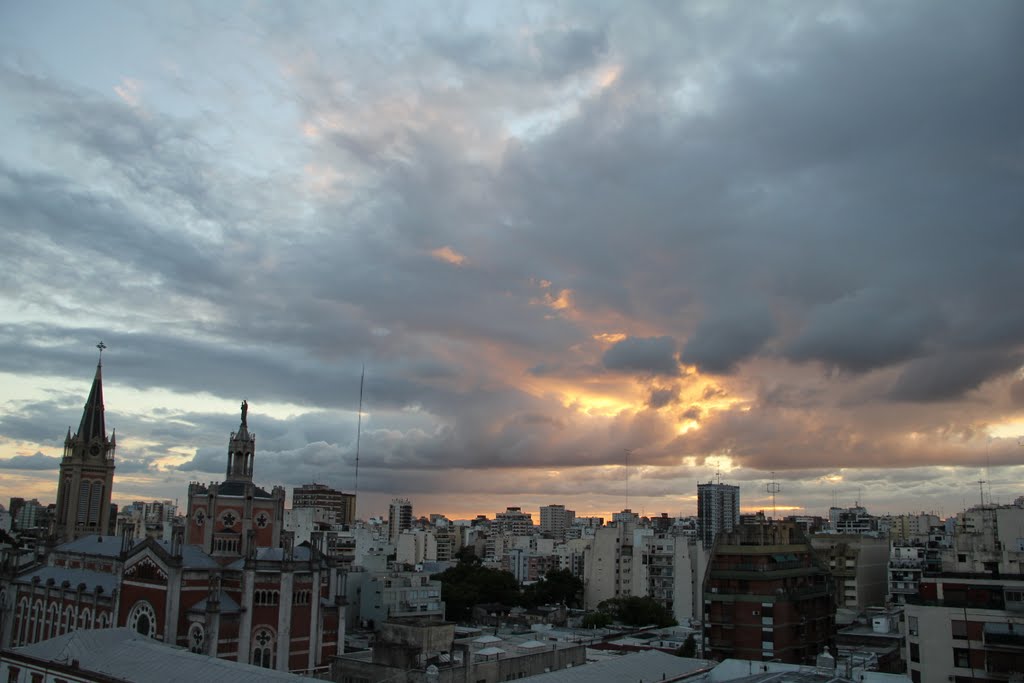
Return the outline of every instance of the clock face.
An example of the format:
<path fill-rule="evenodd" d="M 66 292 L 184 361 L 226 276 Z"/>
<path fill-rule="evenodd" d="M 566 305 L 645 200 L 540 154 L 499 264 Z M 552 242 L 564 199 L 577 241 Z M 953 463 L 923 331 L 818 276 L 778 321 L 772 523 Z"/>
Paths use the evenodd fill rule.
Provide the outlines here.
<path fill-rule="evenodd" d="M 90 449 L 90 453 L 94 456 L 98 455 L 100 451 L 100 449 L 98 445 L 97 444 L 93 444 Z"/>

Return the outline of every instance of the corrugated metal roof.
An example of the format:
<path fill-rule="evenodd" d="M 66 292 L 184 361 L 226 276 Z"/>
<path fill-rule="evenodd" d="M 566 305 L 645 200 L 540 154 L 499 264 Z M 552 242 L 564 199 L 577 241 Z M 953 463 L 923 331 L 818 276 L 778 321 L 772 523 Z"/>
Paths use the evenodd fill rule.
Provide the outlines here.
<path fill-rule="evenodd" d="M 115 557 L 120 554 L 121 546 L 121 540 L 119 536 L 88 535 L 60 545 L 55 548 L 55 552 L 65 552 Z"/>
<path fill-rule="evenodd" d="M 320 681 L 314 678 L 295 675 L 197 654 L 150 639 L 127 628 L 81 630 L 32 645 L 16 648 L 14 652 L 48 661 L 65 664 L 77 659 L 81 671 L 98 673 L 126 681 L 143 681 L 147 683 L 192 683 L 196 681 L 216 680 L 220 683 L 247 683 L 255 680 L 266 681 L 287 681 L 293 683 Z"/>
<path fill-rule="evenodd" d="M 105 593 L 110 594 L 117 586 L 119 577 L 112 574 L 82 569 L 72 569 L 54 566 L 47 566 L 17 577 L 16 582 L 26 584 L 32 583 L 33 578 L 38 576 L 41 583 L 45 585 L 48 579 L 53 579 L 56 586 L 60 586 L 64 581 L 68 581 L 70 587 L 74 589 L 80 584 L 84 583 L 86 592 L 93 593 L 98 585 Z"/>
<path fill-rule="evenodd" d="M 668 680 L 713 667 L 715 663 L 702 660 L 679 657 L 656 650 L 650 650 L 632 653 L 615 658 L 528 677 L 523 680 L 539 683 L 592 683 L 628 681 L 632 683 L 644 683 Z"/>

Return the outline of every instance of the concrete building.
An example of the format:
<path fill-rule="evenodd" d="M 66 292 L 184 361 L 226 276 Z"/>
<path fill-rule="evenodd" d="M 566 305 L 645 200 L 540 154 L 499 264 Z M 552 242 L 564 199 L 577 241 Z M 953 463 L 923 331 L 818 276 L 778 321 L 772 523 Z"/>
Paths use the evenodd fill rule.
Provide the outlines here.
<path fill-rule="evenodd" d="M 53 533 L 59 541 L 67 542 L 88 534 L 107 534 L 111 525 L 111 496 L 115 463 L 116 436 L 106 434 L 102 385 L 102 364 L 98 363 L 89 396 L 86 403 L 78 431 L 73 436 L 69 426 L 64 445 L 64 451 L 60 465 Z"/>
<path fill-rule="evenodd" d="M 720 533 L 713 549 L 703 588 L 704 609 L 703 634 L 705 656 L 715 659 L 734 658 L 752 660 L 775 660 L 797 664 L 814 663 L 818 655 L 831 645 L 834 632 L 835 607 L 832 596 L 832 579 L 808 541 L 793 523 L 771 521 L 759 524 L 739 525 L 731 532 Z"/>
<path fill-rule="evenodd" d="M 888 591 L 888 571 L 890 555 L 888 539 L 857 534 L 814 534 L 810 539 L 812 546 L 828 567 L 834 581 L 836 606 L 862 611 L 868 607 L 884 605 Z"/>
<path fill-rule="evenodd" d="M 346 654 L 335 658 L 331 668 L 331 678 L 338 683 L 361 682 L 408 681 L 442 683 L 497 683 L 580 666 L 586 663 L 586 649 L 584 644 L 536 640 L 532 634 L 520 636 L 488 634 L 456 639 L 454 624 L 411 619 L 385 621 L 377 630 L 373 650 Z"/>
<path fill-rule="evenodd" d="M 575 516 L 575 511 L 566 509 L 564 505 L 554 505 L 542 506 L 540 509 L 540 529 L 541 533 L 553 538 L 560 540 L 565 540 L 567 531 L 572 527 Z"/>
<path fill-rule="evenodd" d="M 411 502 L 407 499 L 394 498 L 391 502 L 389 507 L 388 526 L 388 538 L 391 544 L 397 545 L 399 535 L 404 531 L 412 528 L 413 514 L 413 510 Z"/>
<path fill-rule="evenodd" d="M 997 578 L 991 574 L 970 576 L 966 574 L 931 576 L 922 579 L 919 594 L 906 597 L 905 611 L 907 627 L 907 658 L 910 676 L 913 682 L 977 680 L 996 681 L 1015 680 L 1011 677 L 1024 671 L 1024 581 L 1019 578 Z"/>
<path fill-rule="evenodd" d="M 700 537 L 705 548 L 710 548 L 713 544 L 715 536 L 722 531 L 730 531 L 739 524 L 740 496 L 740 490 L 738 486 L 709 482 L 705 484 L 698 484 L 698 521 Z"/>
<path fill-rule="evenodd" d="M 348 584 L 347 589 L 350 601 L 358 604 L 358 619 L 360 623 L 373 627 L 390 620 L 408 617 L 444 621 L 445 605 L 441 598 L 441 582 L 430 578 L 427 572 L 371 571 L 350 573 L 347 578 Z"/>
<path fill-rule="evenodd" d="M 516 536 L 526 536 L 534 533 L 534 527 L 531 513 L 524 513 L 520 507 L 508 507 L 504 512 L 500 512 L 495 515 L 495 519 L 490 521 L 490 534 L 502 534 Z"/>
<path fill-rule="evenodd" d="M 702 589 L 708 556 L 702 544 L 686 536 L 662 533 L 656 533 L 652 530 L 643 530 L 648 533 L 638 533 L 634 535 L 633 586 L 632 594 L 654 598 L 667 609 L 679 623 L 684 624 L 692 620 L 701 620 L 703 613 Z"/>
<path fill-rule="evenodd" d="M 354 494 L 348 494 L 323 484 L 312 483 L 293 488 L 292 499 L 292 509 L 318 508 L 328 511 L 331 523 L 348 526 L 353 524 L 355 519 L 356 498 Z"/>

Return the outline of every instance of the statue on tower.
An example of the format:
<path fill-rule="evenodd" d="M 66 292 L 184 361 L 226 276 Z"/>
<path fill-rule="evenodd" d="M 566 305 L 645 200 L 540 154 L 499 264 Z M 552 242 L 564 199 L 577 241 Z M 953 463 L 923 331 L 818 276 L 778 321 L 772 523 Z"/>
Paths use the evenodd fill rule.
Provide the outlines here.
<path fill-rule="evenodd" d="M 247 401 L 243 400 L 241 407 L 241 424 L 247 427 L 247 414 L 248 408 Z"/>

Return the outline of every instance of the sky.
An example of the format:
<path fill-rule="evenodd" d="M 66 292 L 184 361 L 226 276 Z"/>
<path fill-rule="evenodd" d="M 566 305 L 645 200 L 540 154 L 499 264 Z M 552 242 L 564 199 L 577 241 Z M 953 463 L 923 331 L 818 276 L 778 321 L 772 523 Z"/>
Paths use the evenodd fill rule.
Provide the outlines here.
<path fill-rule="evenodd" d="M 359 495 L 359 516 L 383 515 L 391 497 L 410 498 L 416 514 L 440 512 L 454 519 L 561 503 L 583 515 L 606 515 L 627 507 L 645 514 L 694 514 L 698 481 L 739 484 L 744 510 L 773 509 L 765 484 L 777 480 L 776 512 L 815 514 L 859 501 L 875 514 L 926 511 L 947 515 L 984 500 L 1007 503 L 1024 493 L 1024 305 L 1024 3 L 1008 1 L 802 2 L 104 2 L 0 3 L 0 500 L 17 495 L 53 502 L 64 435 L 79 422 L 102 342 L 107 427 L 118 430 L 114 502 L 185 498 L 188 481 L 219 481 L 243 398 L 257 443 L 254 480 L 265 487 L 321 482 Z"/>

